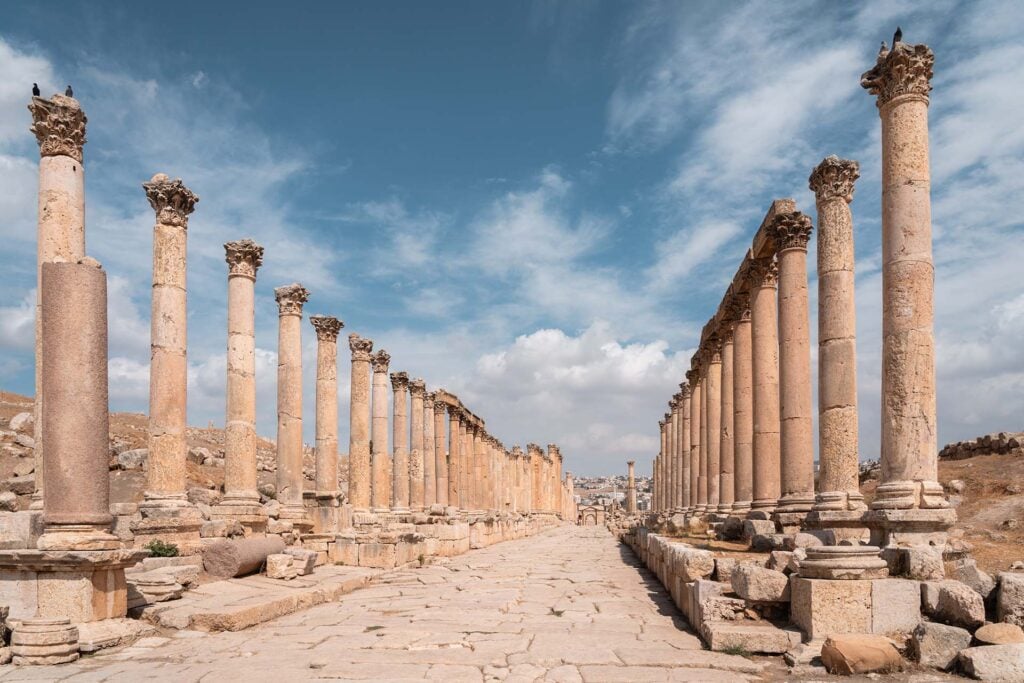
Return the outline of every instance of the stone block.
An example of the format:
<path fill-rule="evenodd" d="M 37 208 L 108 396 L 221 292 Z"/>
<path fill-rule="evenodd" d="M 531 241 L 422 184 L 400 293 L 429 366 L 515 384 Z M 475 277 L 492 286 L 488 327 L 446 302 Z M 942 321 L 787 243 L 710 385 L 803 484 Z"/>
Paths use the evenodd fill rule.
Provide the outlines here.
<path fill-rule="evenodd" d="M 392 543 L 367 542 L 359 545 L 359 566 L 364 567 L 389 569 L 396 567 L 396 545 Z"/>
<path fill-rule="evenodd" d="M 991 623 L 983 626 L 974 633 L 974 637 L 981 645 L 997 645 L 1017 643 L 1024 643 L 1024 631 L 1021 627 L 1014 624 L 1004 623 Z"/>
<path fill-rule="evenodd" d="M 917 581 L 890 578 L 871 580 L 872 592 L 872 634 L 911 633 L 921 621 L 921 590 Z"/>
<path fill-rule="evenodd" d="M 180 565 L 178 566 L 167 566 L 154 570 L 168 575 L 177 583 L 182 585 L 183 587 L 188 588 L 195 586 L 198 580 L 200 571 L 200 567 L 196 565 Z"/>
<path fill-rule="evenodd" d="M 1018 683 L 1024 679 L 1024 644 L 1009 644 L 1005 645 L 992 645 L 966 648 L 959 653 L 959 665 L 962 671 L 973 678 L 988 682 L 1005 683 Z"/>
<path fill-rule="evenodd" d="M 936 581 L 920 582 L 921 594 L 921 608 L 924 614 L 930 617 L 934 615 L 938 607 L 939 585 L 942 582 Z"/>
<path fill-rule="evenodd" d="M 670 566 L 672 571 L 677 574 L 686 582 L 696 581 L 710 577 L 715 567 L 714 555 L 709 551 L 672 544 Z"/>
<path fill-rule="evenodd" d="M 296 568 L 299 575 L 308 575 L 313 573 L 314 569 L 317 565 L 318 551 L 310 549 L 290 548 L 286 548 L 283 553 L 293 557 L 293 564 Z"/>
<path fill-rule="evenodd" d="M 854 634 L 850 633 L 828 637 L 822 647 L 821 658 L 826 670 L 833 674 L 846 675 L 877 672 L 891 673 L 902 668 L 903 659 L 890 640 L 882 636 L 869 634 Z"/>
<path fill-rule="evenodd" d="M 770 552 L 776 550 L 783 550 L 785 546 L 786 535 L 782 534 L 770 534 L 766 535 L 758 534 L 751 539 L 751 550 L 755 552 Z"/>
<path fill-rule="evenodd" d="M 952 562 L 950 577 L 965 584 L 981 595 L 986 602 L 995 596 L 996 581 L 988 574 L 978 568 L 976 562 L 973 558 L 965 557 Z"/>
<path fill-rule="evenodd" d="M 944 624 L 923 621 L 918 624 L 908 642 L 908 648 L 909 656 L 923 666 L 948 670 L 956 663 L 959 651 L 971 645 L 972 636 L 968 630 Z"/>
<path fill-rule="evenodd" d="M 970 629 L 976 628 L 985 622 L 985 612 L 984 603 L 980 595 L 968 586 L 958 581 L 952 580 L 945 580 L 939 583 L 937 605 L 932 617 L 945 623 Z"/>
<path fill-rule="evenodd" d="M 1024 627 L 1024 573 L 1002 572 L 998 574 L 998 587 L 996 603 L 997 618 L 1001 621 Z"/>
<path fill-rule="evenodd" d="M 337 565 L 358 566 L 359 549 L 359 545 L 354 539 L 339 538 L 330 546 L 329 556 L 329 562 Z"/>
<path fill-rule="evenodd" d="M 266 559 L 266 574 L 268 578 L 287 580 L 293 579 L 298 575 L 298 571 L 294 564 L 292 556 L 284 553 L 268 555 Z"/>
<path fill-rule="evenodd" d="M 871 580 L 843 580 L 809 579 L 793 576 L 791 582 L 790 618 L 804 633 L 807 640 L 819 640 L 834 634 L 867 633 L 872 629 Z"/>
<path fill-rule="evenodd" d="M 701 603 L 711 597 L 722 596 L 727 587 L 719 582 L 703 580 L 690 583 L 686 583 L 683 587 L 686 593 L 687 597 L 683 611 L 691 624 L 698 624 L 702 621 L 701 616 Z"/>
<path fill-rule="evenodd" d="M 715 561 L 714 579 L 719 582 L 725 583 L 731 585 L 731 575 L 737 564 L 736 560 L 732 558 L 715 558 L 714 563 Z"/>
<path fill-rule="evenodd" d="M 777 571 L 785 571 L 789 566 L 794 554 L 792 551 L 778 550 L 770 552 L 767 564 L 767 568 Z"/>
<path fill-rule="evenodd" d="M 767 520 L 748 519 L 743 522 L 742 536 L 743 540 L 750 542 L 755 536 L 762 535 L 771 535 L 776 533 L 776 528 L 774 522 Z"/>
<path fill-rule="evenodd" d="M 798 548 L 819 547 L 825 544 L 819 536 L 811 533 L 802 532 L 786 535 L 784 543 L 784 549 L 792 551 Z"/>
<path fill-rule="evenodd" d="M 741 650 L 746 652 L 764 654 L 781 654 L 799 645 L 801 636 L 799 631 L 779 628 L 767 622 L 735 621 L 710 621 L 702 624 L 701 635 L 711 651 L 720 651 Z"/>
<path fill-rule="evenodd" d="M 737 567 L 732 574 L 731 584 L 735 593 L 745 600 L 753 602 L 784 602 L 790 600 L 790 580 L 784 573 L 755 565 L 744 564 Z"/>

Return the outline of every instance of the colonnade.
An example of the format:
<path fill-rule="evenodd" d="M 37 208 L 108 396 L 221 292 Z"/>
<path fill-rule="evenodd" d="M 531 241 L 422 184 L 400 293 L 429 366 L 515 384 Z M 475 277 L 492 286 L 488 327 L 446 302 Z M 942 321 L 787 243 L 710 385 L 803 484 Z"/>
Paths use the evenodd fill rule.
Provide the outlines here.
<path fill-rule="evenodd" d="M 821 468 L 815 484 L 807 257 L 813 222 L 789 198 L 773 201 L 713 316 L 704 327 L 690 369 L 659 425 L 661 449 L 654 461 L 654 512 L 663 514 L 724 515 L 773 520 L 783 532 L 805 527 L 870 527 L 872 538 L 885 544 L 934 542 L 956 520 L 937 481 L 933 307 L 927 116 L 933 55 L 929 47 L 900 42 L 879 52 L 876 65 L 862 76 L 861 85 L 876 97 L 882 124 L 883 349 L 882 354 L 881 483 L 868 511 L 858 485 L 858 431 L 853 219 L 850 210 L 859 163 L 829 155 L 810 172 L 809 187 L 815 194 L 818 231 L 817 259 L 818 313 L 818 450 Z"/>

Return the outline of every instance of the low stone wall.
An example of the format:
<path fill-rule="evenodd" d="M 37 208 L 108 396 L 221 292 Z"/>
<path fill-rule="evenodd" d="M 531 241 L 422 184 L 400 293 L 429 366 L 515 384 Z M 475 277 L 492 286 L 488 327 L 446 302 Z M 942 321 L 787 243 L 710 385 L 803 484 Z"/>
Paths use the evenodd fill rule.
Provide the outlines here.
<path fill-rule="evenodd" d="M 939 458 L 953 460 L 964 459 L 980 455 L 1005 454 L 1011 454 L 1020 455 L 1024 454 L 1024 432 L 1000 432 L 981 436 L 975 439 L 950 443 L 943 447 L 939 453 Z"/>

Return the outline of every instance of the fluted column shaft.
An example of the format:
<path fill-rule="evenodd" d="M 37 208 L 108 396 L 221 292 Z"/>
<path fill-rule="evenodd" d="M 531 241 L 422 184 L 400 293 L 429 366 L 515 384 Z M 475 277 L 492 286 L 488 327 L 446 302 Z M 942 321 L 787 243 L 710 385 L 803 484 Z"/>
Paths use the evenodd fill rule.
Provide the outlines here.
<path fill-rule="evenodd" d="M 752 262 L 752 324 L 753 434 L 753 496 L 752 511 L 773 512 L 778 502 L 780 490 L 779 431 L 780 427 L 779 408 L 777 308 L 776 300 L 777 272 L 774 263 L 768 258 Z"/>
<path fill-rule="evenodd" d="M 392 511 L 398 513 L 407 513 L 409 509 L 410 483 L 409 456 L 409 421 L 408 417 L 409 403 L 408 391 L 409 380 L 406 372 L 391 373 L 393 401 L 392 488 Z"/>
<path fill-rule="evenodd" d="M 303 498 L 302 365 L 301 321 L 303 304 L 308 300 L 309 292 L 298 283 L 275 289 L 275 295 L 279 308 L 279 321 L 277 403 L 277 497 L 282 504 L 281 517 L 293 520 L 305 518 Z"/>
<path fill-rule="evenodd" d="M 388 453 L 388 371 L 390 355 L 382 349 L 372 356 L 371 363 L 373 371 L 372 404 L 371 466 L 372 480 L 371 503 L 373 512 L 382 513 L 390 511 L 392 486 Z"/>
<path fill-rule="evenodd" d="M 472 468 L 474 456 L 473 449 L 473 432 L 475 425 L 470 424 L 468 416 L 460 424 L 460 448 L 459 452 L 460 486 L 460 507 L 464 510 L 473 510 L 473 472 Z"/>
<path fill-rule="evenodd" d="M 372 340 L 363 338 L 354 333 L 349 335 L 349 344 L 351 353 L 350 402 L 350 435 L 349 458 L 348 500 L 355 512 L 368 512 L 371 505 L 371 464 L 370 441 L 371 422 L 370 417 L 371 366 Z"/>
<path fill-rule="evenodd" d="M 733 396 L 734 406 L 735 502 L 733 508 L 735 512 L 744 513 L 750 510 L 753 497 L 753 402 L 751 315 L 747 299 L 740 304 L 739 317 L 735 325 L 733 354 L 734 376 Z"/>
<path fill-rule="evenodd" d="M 719 512 L 727 513 L 731 511 L 735 500 L 734 477 L 735 460 L 734 439 L 734 341 L 731 330 L 726 332 L 722 343 L 720 426 L 720 445 Z"/>

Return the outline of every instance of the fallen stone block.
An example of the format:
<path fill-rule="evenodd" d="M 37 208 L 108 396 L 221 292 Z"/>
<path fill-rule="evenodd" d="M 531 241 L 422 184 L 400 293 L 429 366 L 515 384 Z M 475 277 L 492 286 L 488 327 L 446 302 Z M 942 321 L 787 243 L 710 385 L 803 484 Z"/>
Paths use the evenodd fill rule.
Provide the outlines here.
<path fill-rule="evenodd" d="M 294 565 L 292 556 L 284 553 L 268 555 L 266 559 L 266 573 L 268 578 L 276 579 L 289 580 L 296 578 L 298 571 Z"/>
<path fill-rule="evenodd" d="M 291 556 L 299 575 L 308 575 L 313 573 L 317 562 L 318 552 L 310 549 L 288 548 L 283 552 Z"/>
<path fill-rule="evenodd" d="M 801 638 L 800 632 L 795 630 L 781 629 L 767 622 L 735 621 L 710 621 L 701 625 L 700 633 L 711 651 L 731 651 L 740 650 L 752 653 L 771 654 L 781 654 L 799 645 Z"/>
<path fill-rule="evenodd" d="M 178 583 L 187 588 L 193 587 L 197 584 L 200 571 L 200 567 L 195 565 L 181 565 L 179 566 L 169 566 L 153 570 L 154 571 L 166 574 L 174 579 Z"/>
<path fill-rule="evenodd" d="M 731 584 L 731 575 L 737 564 L 736 560 L 732 558 L 715 558 L 714 563 L 715 561 L 714 579 L 719 582 L 724 583 Z"/>
<path fill-rule="evenodd" d="M 792 551 L 780 550 L 776 550 L 769 553 L 769 557 L 767 563 L 767 568 L 776 571 L 785 571 L 789 566 L 794 554 Z"/>
<path fill-rule="evenodd" d="M 997 618 L 1001 621 L 1024 627 L 1024 573 L 1002 572 L 998 574 L 998 589 L 996 603 Z"/>
<path fill-rule="evenodd" d="M 672 545 L 671 569 L 686 582 L 692 582 L 710 577 L 715 567 L 715 559 L 713 554 L 709 551 L 676 545 Z"/>
<path fill-rule="evenodd" d="M 959 652 L 970 645 L 972 636 L 969 631 L 955 626 L 930 622 L 921 622 L 914 630 L 908 643 L 908 649 L 910 657 L 922 665 L 943 670 L 948 670 L 956 664 Z"/>
<path fill-rule="evenodd" d="M 785 549 L 785 542 L 786 538 L 785 534 L 776 534 L 758 534 L 751 539 L 751 550 L 755 552 L 770 552 L 776 550 L 781 550 Z"/>
<path fill-rule="evenodd" d="M 959 666 L 962 671 L 973 678 L 987 682 L 1002 683 L 1020 683 L 1024 678 L 1024 644 L 1007 644 L 1003 645 L 990 645 L 966 648 L 959 653 Z"/>
<path fill-rule="evenodd" d="M 989 575 L 977 567 L 976 561 L 972 558 L 962 558 L 952 563 L 951 574 L 950 578 L 960 581 L 982 596 L 983 600 L 988 601 L 994 594 L 996 587 L 996 581 Z"/>
<path fill-rule="evenodd" d="M 78 623 L 79 639 L 78 644 L 80 652 L 90 653 L 109 648 L 128 645 L 141 638 L 156 635 L 157 631 L 153 625 L 138 620 L 121 618 Z"/>
<path fill-rule="evenodd" d="M 792 551 L 798 548 L 819 547 L 825 545 L 821 538 L 810 533 L 803 532 L 799 532 L 794 534 L 786 535 L 784 542 L 784 549 Z"/>
<path fill-rule="evenodd" d="M 895 672 L 902 668 L 903 660 L 891 641 L 883 636 L 871 634 L 842 634 L 828 637 L 822 646 L 821 657 L 824 666 L 829 673 L 843 675 L 878 672 Z"/>
<path fill-rule="evenodd" d="M 991 623 L 981 627 L 974 633 L 974 637 L 981 645 L 997 645 L 1019 643 L 1024 643 L 1024 629 L 1015 624 L 1005 623 Z"/>
<path fill-rule="evenodd" d="M 753 565 L 746 564 L 737 566 L 732 574 L 731 583 L 734 591 L 745 600 L 755 602 L 784 602 L 790 600 L 790 585 L 789 578 L 781 572 Z"/>
<path fill-rule="evenodd" d="M 981 596 L 967 585 L 955 580 L 944 580 L 938 584 L 938 597 L 935 612 L 929 616 L 944 622 L 969 629 L 973 629 L 983 624 L 985 620 L 985 612 L 984 603 Z"/>
<path fill-rule="evenodd" d="M 131 609 L 161 602 L 180 599 L 184 588 L 170 575 L 163 573 L 161 569 L 156 571 L 126 573 L 127 597 L 127 608 Z"/>
<path fill-rule="evenodd" d="M 742 534 L 742 539 L 750 543 L 754 537 L 760 535 L 771 535 L 776 533 L 776 528 L 774 522 L 767 520 L 753 520 L 749 519 L 743 521 Z"/>

